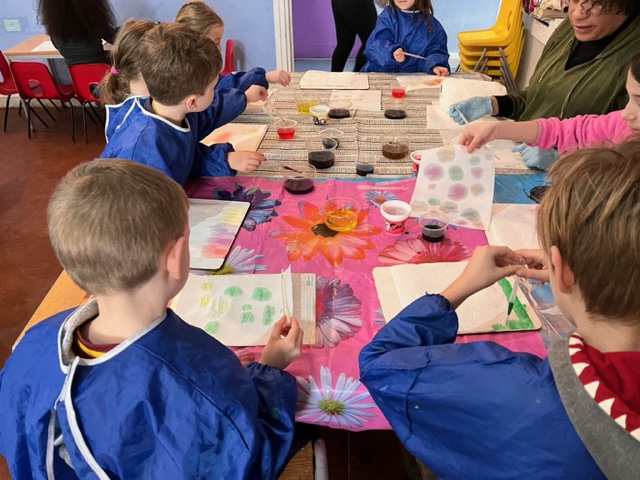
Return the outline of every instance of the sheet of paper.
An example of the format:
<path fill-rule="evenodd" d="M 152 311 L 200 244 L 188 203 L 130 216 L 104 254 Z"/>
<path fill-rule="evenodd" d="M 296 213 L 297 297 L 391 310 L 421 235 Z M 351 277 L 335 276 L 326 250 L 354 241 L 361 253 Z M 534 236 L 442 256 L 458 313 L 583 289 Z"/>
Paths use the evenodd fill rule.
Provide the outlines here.
<path fill-rule="evenodd" d="M 250 346 L 265 345 L 271 332 L 273 323 L 284 314 L 281 273 L 273 274 L 229 275 L 196 275 L 190 274 L 185 286 L 178 296 L 172 300 L 170 307 L 185 321 L 206 331 L 227 346 Z M 294 297 L 294 290 L 300 286 L 294 284 L 290 267 L 284 273 L 286 294 L 288 305 L 293 306 L 292 313 L 298 320 L 304 333 L 303 343 L 313 343 L 315 336 L 315 279 L 313 283 L 313 311 L 308 304 L 302 311 L 295 306 L 304 299 L 309 300 L 309 292 Z M 297 283 L 307 282 L 308 278 L 297 275 Z"/>
<path fill-rule="evenodd" d="M 418 152 L 422 157 L 411 202 L 412 210 L 411 216 L 418 217 L 434 209 L 447 215 L 450 223 L 466 227 L 486 229 L 489 224 L 493 199 L 495 172 L 494 164 L 495 158 L 494 154 L 484 147 L 470 154 L 466 152 L 466 147 L 458 145 L 450 145 Z"/>
<path fill-rule="evenodd" d="M 300 89 L 336 89 L 359 90 L 365 90 L 369 88 L 368 76 L 365 74 L 350 72 L 332 72 L 309 70 L 304 74 L 299 83 Z"/>
<path fill-rule="evenodd" d="M 33 48 L 31 52 L 50 51 L 55 51 L 56 49 L 52 41 L 48 40 L 43 42 L 39 45 Z"/>
<path fill-rule="evenodd" d="M 495 82 L 489 82 L 481 80 L 462 79 L 454 78 L 445 78 L 441 85 L 440 108 L 444 111 L 448 112 L 449 106 L 455 103 L 469 98 L 475 96 L 483 96 L 506 95 L 507 91 L 503 84 Z"/>
<path fill-rule="evenodd" d="M 536 249 L 540 248 L 535 228 L 538 209 L 539 205 L 517 204 L 493 204 L 492 209 L 491 221 L 488 229 L 486 233 L 489 244 L 494 245 L 505 245 L 513 249 Z"/>
<path fill-rule="evenodd" d="M 190 261 L 190 268 L 199 269 L 216 270 L 221 268 L 247 212 L 250 206 L 249 202 L 226 201 L 202 199 L 189 199 L 189 224 L 191 232 L 189 241 Z"/>
<path fill-rule="evenodd" d="M 439 293 L 458 277 L 468 262 L 461 261 L 450 263 L 428 263 L 413 265 L 401 265 L 374 268 L 373 274 L 384 317 L 388 322 L 403 308 L 427 292 Z M 539 319 L 521 291 L 518 292 L 516 305 L 511 315 L 509 322 L 505 323 L 507 314 L 508 298 L 511 292 L 511 283 L 506 278 L 499 282 L 471 296 L 456 310 L 459 320 L 459 334 L 483 333 L 490 332 L 539 329 L 541 325 Z"/>
<path fill-rule="evenodd" d="M 422 74 L 424 75 L 405 75 L 396 77 L 396 80 L 401 84 L 406 86 L 406 91 L 408 92 L 414 90 L 427 88 L 432 89 L 439 89 L 441 84 L 445 77 L 442 77 L 434 75 Z"/>
<path fill-rule="evenodd" d="M 351 109 L 370 111 L 381 111 L 381 90 L 333 90 L 330 101 L 330 105 L 333 100 L 346 100 L 351 102 Z"/>
<path fill-rule="evenodd" d="M 231 143 L 236 151 L 249 150 L 253 151 L 257 150 L 268 129 L 268 125 L 262 124 L 240 123 L 228 123 L 216 129 L 200 142 L 206 145 L 211 145 L 215 143 Z"/>

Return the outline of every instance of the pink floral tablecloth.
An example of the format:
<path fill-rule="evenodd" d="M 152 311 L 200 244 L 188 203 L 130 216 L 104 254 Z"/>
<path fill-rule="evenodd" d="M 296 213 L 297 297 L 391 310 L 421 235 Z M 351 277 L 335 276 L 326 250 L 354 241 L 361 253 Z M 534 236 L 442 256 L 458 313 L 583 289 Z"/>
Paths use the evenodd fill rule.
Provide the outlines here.
<path fill-rule="evenodd" d="M 317 274 L 316 343 L 304 349 L 302 355 L 286 369 L 297 378 L 299 394 L 296 417 L 299 421 L 350 430 L 389 429 L 389 425 L 360 381 L 357 357 L 362 346 L 369 342 L 384 322 L 372 274 L 373 267 L 407 263 L 418 263 L 462 260 L 468 258 L 476 246 L 487 244 L 484 231 L 463 228 L 449 229 L 445 240 L 436 244 L 423 241 L 417 221 L 409 219 L 404 234 L 391 236 L 384 231 L 379 205 L 390 198 L 409 201 L 415 182 L 413 178 L 383 182 L 339 180 L 335 179 L 317 180 L 313 192 L 301 196 L 293 195 L 284 190 L 282 180 L 243 176 L 193 179 L 185 186 L 188 196 L 196 198 L 249 201 L 251 206 L 242 228 L 220 273 L 278 272 L 290 265 L 294 273 L 311 272 Z M 345 195 L 356 200 L 363 206 L 358 225 L 354 230 L 337 233 L 324 227 L 321 209 L 326 198 Z M 537 332 L 514 332 L 460 337 L 459 342 L 490 339 L 515 351 L 524 351 L 543 356 L 547 353 Z M 260 348 L 235 349 L 241 359 L 259 358 Z"/>

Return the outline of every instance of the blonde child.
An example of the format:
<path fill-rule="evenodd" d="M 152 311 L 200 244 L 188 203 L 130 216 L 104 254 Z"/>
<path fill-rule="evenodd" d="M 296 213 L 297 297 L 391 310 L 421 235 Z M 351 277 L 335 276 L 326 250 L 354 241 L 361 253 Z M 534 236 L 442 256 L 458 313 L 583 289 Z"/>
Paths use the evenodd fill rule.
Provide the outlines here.
<path fill-rule="evenodd" d="M 144 34 L 137 49 L 138 65 L 150 96 L 129 98 L 119 105 L 108 106 L 108 116 L 106 128 L 107 143 L 101 158 L 125 158 L 155 167 L 182 184 L 191 176 L 210 176 L 233 175 L 236 171 L 252 172 L 266 159 L 261 153 L 252 151 L 235 152 L 231 143 L 215 144 L 209 147 L 198 142 L 225 121 L 225 106 L 213 103 L 214 89 L 222 62 L 219 51 L 211 40 L 198 34 L 188 27 L 175 24 L 156 24 Z"/>
<path fill-rule="evenodd" d="M 259 362 L 243 367 L 233 352 L 199 328 L 187 324 L 165 305 L 184 286 L 189 270 L 188 201 L 182 187 L 155 169 L 130 161 L 108 159 L 81 164 L 66 175 L 56 189 L 48 207 L 48 229 L 56 255 L 73 281 L 95 297 L 80 307 L 57 314 L 31 328 L 15 348 L 0 374 L 0 451 L 7 460 L 12 478 L 152 478 L 156 479 L 209 478 L 274 478 L 285 462 L 294 436 L 294 414 L 297 394 L 295 378 L 282 370 L 301 353 L 302 332 L 294 318 L 286 329 L 284 316 L 275 325 Z"/>
<path fill-rule="evenodd" d="M 584 115 L 562 120 L 555 118 L 542 118 L 534 121 L 518 122 L 486 122 L 467 126 L 460 137 L 459 143 L 466 146 L 469 153 L 494 139 L 506 139 L 521 142 L 543 149 L 554 147 L 562 154 L 580 148 L 611 143 L 615 144 L 636 137 L 640 132 L 640 54 L 636 54 L 631 61 L 626 80 L 626 90 L 629 96 L 629 100 L 625 108 L 605 115 Z M 549 165 L 535 164 L 525 162 L 528 166 L 544 169 Z"/>
<path fill-rule="evenodd" d="M 461 276 L 440 294 L 428 294 L 413 302 L 382 328 L 360 355 L 361 379 L 407 449 L 441 478 L 481 478 L 502 479 L 521 478 L 629 479 L 640 477 L 640 328 L 640 297 L 637 292 L 640 279 L 640 141 L 614 147 L 578 150 L 555 163 L 550 171 L 553 182 L 539 206 L 537 225 L 542 250 L 512 251 L 506 247 L 478 247 Z M 483 341 L 454 344 L 459 322 L 454 309 L 474 293 L 511 274 L 550 282 L 557 306 L 576 327 L 577 333 L 552 345 L 545 360 L 530 354 L 513 352 L 497 344 Z M 523 257 L 529 269 L 515 265 Z"/>
<path fill-rule="evenodd" d="M 431 0 L 390 0 L 388 5 L 378 17 L 375 28 L 367 40 L 364 52 L 367 62 L 362 69 L 363 72 L 389 72 L 412 73 L 419 72 L 443 76 L 449 74 L 450 69 L 448 61 L 449 57 L 447 46 L 447 35 L 439 21 L 433 15 L 433 9 Z M 405 53 L 419 56 L 423 58 L 405 55 Z"/>
<path fill-rule="evenodd" d="M 267 72 L 262 67 L 255 67 L 246 72 L 238 72 L 221 75 L 215 88 L 216 92 L 216 101 L 223 101 L 227 116 L 234 118 L 241 114 L 246 108 L 247 101 L 255 101 L 257 94 L 259 100 L 266 100 L 268 96 L 266 89 L 270 83 L 278 83 L 285 86 L 289 85 L 291 77 L 289 73 L 280 69 Z M 203 1 L 192 1 L 184 4 L 178 11 L 175 21 L 188 26 L 213 41 L 222 53 L 222 39 L 224 32 L 224 23 L 220 16 Z M 246 99 L 240 93 L 245 91 Z"/>

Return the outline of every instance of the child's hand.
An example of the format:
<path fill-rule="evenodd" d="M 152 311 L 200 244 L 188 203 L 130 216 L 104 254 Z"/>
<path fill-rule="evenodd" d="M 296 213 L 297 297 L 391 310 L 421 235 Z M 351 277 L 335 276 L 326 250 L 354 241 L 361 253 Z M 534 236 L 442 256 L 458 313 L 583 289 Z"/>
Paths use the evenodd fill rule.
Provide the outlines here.
<path fill-rule="evenodd" d="M 523 278 L 533 279 L 538 281 L 544 283 L 549 281 L 549 261 L 547 256 L 542 249 L 522 249 L 515 252 L 526 260 L 525 261 L 528 268 L 519 268 L 516 272 L 517 275 Z"/>
<path fill-rule="evenodd" d="M 290 82 L 291 78 L 290 74 L 286 71 L 281 69 L 270 71 L 266 73 L 266 79 L 268 83 L 276 83 L 280 84 L 284 86 L 288 86 Z"/>
<path fill-rule="evenodd" d="M 261 356 L 260 363 L 281 369 L 285 368 L 296 358 L 300 355 L 303 337 L 303 332 L 295 318 L 291 317 L 291 323 L 289 328 L 285 326 L 286 319 L 283 315 L 273 326 L 272 331 Z"/>
<path fill-rule="evenodd" d="M 261 101 L 266 101 L 268 98 L 268 91 L 263 87 L 259 85 L 251 85 L 245 92 L 247 103 Z"/>
<path fill-rule="evenodd" d="M 474 124 L 468 124 L 464 129 L 461 135 L 460 135 L 458 143 L 467 146 L 467 152 L 470 153 L 496 138 L 496 130 L 500 122 L 482 122 Z"/>
<path fill-rule="evenodd" d="M 433 71 L 436 75 L 441 76 L 447 76 L 449 75 L 449 71 L 446 67 L 440 66 L 435 66 L 433 69 Z"/>
<path fill-rule="evenodd" d="M 468 264 L 458 278 L 442 292 L 443 296 L 448 299 L 454 308 L 458 307 L 466 298 L 491 285 L 500 279 L 514 274 L 523 267 L 518 263 L 523 257 L 507 247 L 501 246 L 481 246 L 476 248 Z"/>
<path fill-rule="evenodd" d="M 393 52 L 393 56 L 396 61 L 401 63 L 405 61 L 405 57 L 404 52 L 402 48 L 398 48 Z"/>
<path fill-rule="evenodd" d="M 267 158 L 262 153 L 254 151 L 238 151 L 236 152 L 229 152 L 227 158 L 230 167 L 235 170 L 245 173 L 250 173 L 256 170 Z"/>

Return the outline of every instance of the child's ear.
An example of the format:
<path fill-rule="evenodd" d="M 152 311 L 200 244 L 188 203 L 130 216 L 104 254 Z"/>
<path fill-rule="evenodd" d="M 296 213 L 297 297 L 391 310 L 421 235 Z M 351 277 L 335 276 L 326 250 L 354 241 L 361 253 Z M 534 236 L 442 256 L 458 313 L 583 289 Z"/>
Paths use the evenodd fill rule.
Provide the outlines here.
<path fill-rule="evenodd" d="M 552 275 L 559 290 L 565 294 L 571 294 L 575 285 L 575 279 L 573 271 L 566 262 L 557 246 L 552 246 L 550 252 L 550 260 L 552 267 L 550 270 L 550 275 Z"/>
<path fill-rule="evenodd" d="M 189 95 L 186 99 L 185 104 L 186 102 L 186 105 L 189 110 L 193 110 L 196 108 L 197 104 L 198 95 Z"/>
<path fill-rule="evenodd" d="M 189 262 L 189 257 L 184 255 L 184 250 L 188 248 L 188 241 L 187 237 L 183 235 L 174 242 L 168 245 L 166 252 L 166 272 L 174 279 L 179 280 L 183 278 L 185 271 L 188 271 L 188 265 L 184 265 Z"/>

